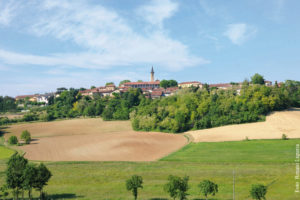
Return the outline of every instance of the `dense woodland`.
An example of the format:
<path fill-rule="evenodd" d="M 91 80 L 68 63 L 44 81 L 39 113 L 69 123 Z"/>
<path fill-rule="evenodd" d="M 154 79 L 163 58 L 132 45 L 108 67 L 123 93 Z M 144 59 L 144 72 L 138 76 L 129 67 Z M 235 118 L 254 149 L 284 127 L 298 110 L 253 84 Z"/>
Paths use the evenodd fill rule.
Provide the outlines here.
<path fill-rule="evenodd" d="M 274 86 L 268 87 L 261 84 L 250 84 L 246 80 L 239 92 L 236 88 L 229 90 L 210 88 L 206 85 L 203 89 L 195 88 L 182 89 L 175 95 L 152 100 L 145 97 L 142 93 L 141 89 L 132 89 L 127 92 L 108 97 L 94 96 L 93 98 L 85 96 L 81 96 L 78 89 L 72 89 L 59 91 L 61 96 L 49 100 L 49 105 L 44 107 L 37 106 L 30 109 L 30 112 L 26 113 L 23 118 L 10 120 L 4 117 L 0 118 L 0 124 L 12 123 L 22 121 L 49 121 L 61 118 L 72 118 L 84 116 L 94 117 L 100 116 L 105 120 L 126 120 L 131 119 L 132 125 L 135 130 L 172 132 L 176 133 L 194 129 L 201 129 L 215 127 L 230 124 L 235 124 L 260 121 L 265 119 L 265 115 L 272 111 L 281 110 L 291 107 L 300 107 L 300 82 L 288 80 L 279 87 L 276 83 Z M 0 97 L 0 112 L 15 111 L 18 103 L 13 98 L 7 97 Z"/>

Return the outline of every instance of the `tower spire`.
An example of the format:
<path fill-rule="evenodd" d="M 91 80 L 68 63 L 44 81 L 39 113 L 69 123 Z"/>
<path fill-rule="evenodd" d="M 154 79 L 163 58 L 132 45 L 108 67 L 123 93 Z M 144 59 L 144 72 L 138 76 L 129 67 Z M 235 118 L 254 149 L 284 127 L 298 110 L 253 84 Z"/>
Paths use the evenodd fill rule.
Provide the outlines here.
<path fill-rule="evenodd" d="M 154 70 L 152 65 L 151 74 L 151 82 L 154 82 Z"/>

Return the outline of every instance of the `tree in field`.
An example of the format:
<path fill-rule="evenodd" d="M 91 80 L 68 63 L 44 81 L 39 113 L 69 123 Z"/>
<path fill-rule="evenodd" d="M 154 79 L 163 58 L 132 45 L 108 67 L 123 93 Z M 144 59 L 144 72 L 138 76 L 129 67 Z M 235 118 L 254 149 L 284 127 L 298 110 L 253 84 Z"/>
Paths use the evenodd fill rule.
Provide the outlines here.
<path fill-rule="evenodd" d="M 40 198 L 42 198 L 43 193 L 43 189 L 47 184 L 52 175 L 51 173 L 46 166 L 42 163 L 37 167 L 36 180 L 34 182 L 33 187 L 40 192 Z"/>
<path fill-rule="evenodd" d="M 31 135 L 29 131 L 25 130 L 24 130 L 21 135 L 21 139 L 24 140 L 26 144 L 29 144 L 31 141 Z"/>
<path fill-rule="evenodd" d="M 174 176 L 170 175 L 168 178 L 168 182 L 169 181 L 164 187 L 164 189 L 168 194 L 169 192 L 170 197 L 174 199 L 174 200 L 178 197 L 180 200 L 184 200 L 187 199 L 187 190 L 189 189 L 188 182 L 189 178 L 190 177 L 186 176 L 182 178 L 178 177 L 179 176 Z"/>
<path fill-rule="evenodd" d="M 8 142 L 11 146 L 12 145 L 18 144 L 18 140 L 16 136 L 10 136 L 8 140 Z"/>
<path fill-rule="evenodd" d="M 257 73 L 255 74 L 251 77 L 251 80 L 252 84 L 259 84 L 263 85 L 265 81 L 263 76 Z"/>
<path fill-rule="evenodd" d="M 207 196 L 210 194 L 214 196 L 218 191 L 218 185 L 208 180 L 203 180 L 198 186 L 200 189 L 200 193 L 204 195 L 206 199 L 207 200 Z"/>
<path fill-rule="evenodd" d="M 254 184 L 256 185 L 252 185 L 250 192 L 251 197 L 256 200 L 263 200 L 263 199 L 265 200 L 266 199 L 265 196 L 267 192 L 267 187 L 261 184 Z"/>
<path fill-rule="evenodd" d="M 28 198 L 31 200 L 32 200 L 32 190 L 36 182 L 37 180 L 38 182 L 36 175 L 38 174 L 38 170 L 36 166 L 32 164 L 27 164 L 27 165 L 23 172 L 23 188 L 28 191 Z"/>
<path fill-rule="evenodd" d="M 143 185 L 143 180 L 141 176 L 135 175 L 134 174 L 131 178 L 126 181 L 126 186 L 127 190 L 131 190 L 135 200 L 137 199 L 138 193 L 138 188 L 143 188 L 142 183 Z"/>
<path fill-rule="evenodd" d="M 8 188 L 13 190 L 14 199 L 18 200 L 20 198 L 18 198 L 20 193 L 23 188 L 24 177 L 23 174 L 28 162 L 29 161 L 22 156 L 15 153 L 15 154 L 11 156 L 7 164 L 6 177 L 6 183 Z"/>

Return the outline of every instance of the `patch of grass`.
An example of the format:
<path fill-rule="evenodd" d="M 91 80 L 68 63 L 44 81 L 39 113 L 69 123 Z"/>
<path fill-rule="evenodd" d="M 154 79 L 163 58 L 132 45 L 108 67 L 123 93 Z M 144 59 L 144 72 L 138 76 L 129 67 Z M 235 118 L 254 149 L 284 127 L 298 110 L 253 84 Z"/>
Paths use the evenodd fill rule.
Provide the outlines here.
<path fill-rule="evenodd" d="M 274 200 L 291 200 L 300 199 L 299 194 L 295 193 L 295 157 L 295 145 L 300 144 L 300 140 L 253 140 L 249 141 L 212 143 L 193 143 L 188 145 L 179 151 L 172 154 L 156 162 L 47 162 L 46 164 L 54 175 L 45 190 L 52 198 L 79 199 L 121 199 L 125 200 L 133 199 L 132 194 L 126 190 L 125 184 L 125 180 L 129 178 L 134 174 L 141 175 L 144 181 L 144 189 L 140 190 L 139 195 L 139 199 L 170 199 L 163 189 L 163 185 L 167 182 L 167 177 L 171 174 L 181 176 L 187 175 L 190 176 L 190 182 L 189 199 L 204 199 L 199 193 L 197 186 L 202 179 L 209 179 L 219 185 L 219 192 L 213 199 L 217 200 L 232 199 L 232 171 L 235 170 L 236 178 L 236 199 L 250 200 L 249 192 L 251 185 L 259 183 L 269 185 L 268 192 L 266 198 Z M 0 186 L 4 181 L 2 174 L 6 167 L 5 163 L 0 161 Z M 35 198 L 38 194 L 34 192 Z"/>
<path fill-rule="evenodd" d="M 0 159 L 6 159 L 10 157 L 10 156 L 14 154 L 15 151 L 12 150 L 3 146 L 0 146 Z"/>
<path fill-rule="evenodd" d="M 184 147 L 180 150 L 161 159 L 161 161 L 173 161 L 188 162 L 211 163 L 228 163 L 226 164 L 238 163 L 242 164 L 247 163 L 268 163 L 272 164 L 287 163 L 294 163 L 296 144 L 300 144 L 300 139 L 295 139 L 293 140 L 258 140 L 244 141 L 222 142 L 213 142 L 195 143 L 191 143 Z"/>

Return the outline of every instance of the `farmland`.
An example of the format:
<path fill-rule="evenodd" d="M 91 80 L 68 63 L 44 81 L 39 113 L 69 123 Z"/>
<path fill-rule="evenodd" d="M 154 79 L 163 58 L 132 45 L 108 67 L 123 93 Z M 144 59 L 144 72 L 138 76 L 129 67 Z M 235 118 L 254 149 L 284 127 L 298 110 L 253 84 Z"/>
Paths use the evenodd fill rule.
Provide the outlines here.
<path fill-rule="evenodd" d="M 213 199 L 217 200 L 232 199 L 232 174 L 234 169 L 236 176 L 236 199 L 250 200 L 249 190 L 252 184 L 260 183 L 268 186 L 267 199 L 278 200 L 291 200 L 300 199 L 299 194 L 295 192 L 296 181 L 295 176 L 295 155 L 296 145 L 300 143 L 298 128 L 299 110 L 293 110 L 274 113 L 267 117 L 266 122 L 261 122 L 232 126 L 228 126 L 184 133 L 195 141 L 188 144 L 184 134 L 175 134 L 140 132 L 133 131 L 128 121 L 113 121 L 105 122 L 98 118 L 91 118 L 46 122 L 25 123 L 13 125 L 4 129 L 6 139 L 11 135 L 20 135 L 21 131 L 26 129 L 31 132 L 34 140 L 32 144 L 18 147 L 13 147 L 26 152 L 27 157 L 31 160 L 43 160 L 54 175 L 45 189 L 52 199 L 132 199 L 132 194 L 125 189 L 125 180 L 136 173 L 144 178 L 144 188 L 140 192 L 139 199 L 169 199 L 168 194 L 162 189 L 169 175 L 183 176 L 187 174 L 190 178 L 189 199 L 201 199 L 197 186 L 201 180 L 208 179 L 219 184 L 219 191 Z M 0 147 L 1 152 L 4 156 L 0 158 L 0 185 L 5 182 L 4 172 L 8 156 L 13 152 L 4 147 Z M 77 153 L 68 162 L 67 151 L 75 148 L 80 149 L 83 153 Z M 205 143 L 201 140 L 208 132 L 223 142 L 216 142 L 213 138 Z M 252 140 L 226 141 L 226 136 L 231 140 L 239 132 L 242 140 L 246 135 Z M 284 140 L 280 139 L 282 132 L 294 139 Z M 229 128 L 231 133 L 224 131 L 223 135 L 217 135 L 223 132 L 218 129 Z M 277 138 L 267 140 L 258 138 L 254 140 L 257 135 L 267 138 Z M 113 149 L 116 156 L 108 153 Z M 258 129 L 257 125 L 265 128 L 262 130 Z M 92 145 L 88 148 L 81 148 L 87 145 Z M 107 144 L 111 147 L 102 149 Z M 105 160 L 104 154 L 109 155 Z M 129 151 L 133 145 L 133 150 Z"/>
<path fill-rule="evenodd" d="M 236 198 L 245 200 L 250 199 L 249 194 L 249 189 L 251 184 L 258 183 L 269 185 L 267 199 L 278 200 L 294 200 L 300 197 L 294 192 L 295 186 L 295 165 L 294 161 L 295 153 L 295 145 L 300 143 L 299 139 L 292 140 L 262 140 L 213 143 L 205 143 L 189 144 L 181 150 L 155 162 L 48 162 L 47 165 L 54 175 L 45 190 L 54 198 L 61 199 L 132 199 L 131 193 L 126 191 L 125 186 L 125 180 L 135 173 L 144 177 L 144 188 L 140 193 L 140 199 L 145 199 L 168 198 L 168 196 L 163 190 L 163 186 L 166 182 L 168 175 L 172 174 L 181 176 L 186 175 L 190 175 L 190 182 L 189 199 L 193 199 L 200 198 L 197 188 L 197 184 L 204 179 L 209 179 L 219 184 L 219 192 L 214 199 L 232 199 L 232 171 L 235 170 L 236 174 Z M 1 175 L 5 167 L 4 161 L 1 161 L 0 167 Z M 3 176 L 0 181 L 4 181 Z"/>
<path fill-rule="evenodd" d="M 25 157 L 31 160 L 56 161 L 151 161 L 156 160 L 177 150 L 187 144 L 187 139 L 182 135 L 169 134 L 150 132 L 137 132 L 133 131 L 129 121 L 113 121 L 105 122 L 100 118 L 88 118 L 84 119 L 76 119 L 59 121 L 18 124 L 5 129 L 6 133 L 4 137 L 7 139 L 10 135 L 15 135 L 19 137 L 23 130 L 27 130 L 32 134 L 33 140 L 31 144 L 19 147 L 17 148 L 26 152 Z"/>

